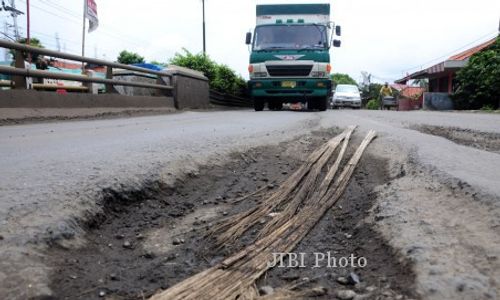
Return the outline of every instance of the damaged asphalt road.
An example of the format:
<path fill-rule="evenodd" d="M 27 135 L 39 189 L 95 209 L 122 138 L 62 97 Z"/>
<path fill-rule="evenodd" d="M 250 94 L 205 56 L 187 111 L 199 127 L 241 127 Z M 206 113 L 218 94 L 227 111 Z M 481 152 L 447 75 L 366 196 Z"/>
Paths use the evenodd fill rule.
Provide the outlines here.
<path fill-rule="evenodd" d="M 199 166 L 225 163 L 231 153 L 266 145 L 272 145 L 306 135 L 321 128 L 344 127 L 353 124 L 359 125 L 362 132 L 373 128 L 381 134 L 368 153 L 386 161 L 391 182 L 374 187 L 377 196 L 370 211 L 365 217 L 390 245 L 413 262 L 416 276 L 414 289 L 425 299 L 469 299 L 499 296 L 499 267 L 500 186 L 496 184 L 500 167 L 500 155 L 486 147 L 470 147 L 465 143 L 458 144 L 444 135 L 431 135 L 412 129 L 419 125 L 468 129 L 481 133 L 500 134 L 500 118 L 496 115 L 459 113 L 357 111 L 342 110 L 322 113 L 226 111 L 222 112 L 188 112 L 174 115 L 107 120 L 37 124 L 0 127 L 0 296 L 5 299 L 20 299 L 53 294 L 49 286 L 52 269 L 43 251 L 54 244 L 69 249 L 85 247 L 87 243 L 85 221 L 104 210 L 99 204 L 108 191 L 139 190 L 149 182 L 159 182 L 168 187 L 184 174 L 196 172 Z"/>

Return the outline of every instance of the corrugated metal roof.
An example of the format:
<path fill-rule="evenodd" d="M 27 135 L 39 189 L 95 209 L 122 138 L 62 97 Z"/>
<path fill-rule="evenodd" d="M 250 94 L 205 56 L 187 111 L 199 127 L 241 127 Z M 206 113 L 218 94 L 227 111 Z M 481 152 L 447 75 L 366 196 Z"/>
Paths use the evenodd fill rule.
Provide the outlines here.
<path fill-rule="evenodd" d="M 465 60 L 469 58 L 473 55 L 477 53 L 495 43 L 496 39 L 496 37 L 492 39 L 474 47 L 457 54 L 450 57 L 449 60 Z"/>
<path fill-rule="evenodd" d="M 411 79 L 425 78 L 427 74 L 428 75 L 433 74 L 440 73 L 445 71 L 445 61 L 439 63 L 425 69 L 418 71 L 407 76 L 394 82 L 399 83 L 403 83 Z M 469 59 L 473 55 L 492 45 L 496 41 L 497 37 L 494 38 L 474 47 L 452 56 L 446 61 L 463 61 Z"/>
<path fill-rule="evenodd" d="M 424 88 L 420 87 L 414 87 L 408 86 L 410 87 L 407 87 L 400 92 L 400 96 L 401 96 L 409 98 L 418 98 L 425 90 Z"/>
<path fill-rule="evenodd" d="M 390 84 L 390 86 L 391 88 L 396 90 L 399 91 L 404 90 L 402 89 L 409 87 L 405 84 L 395 83 L 394 84 Z"/>

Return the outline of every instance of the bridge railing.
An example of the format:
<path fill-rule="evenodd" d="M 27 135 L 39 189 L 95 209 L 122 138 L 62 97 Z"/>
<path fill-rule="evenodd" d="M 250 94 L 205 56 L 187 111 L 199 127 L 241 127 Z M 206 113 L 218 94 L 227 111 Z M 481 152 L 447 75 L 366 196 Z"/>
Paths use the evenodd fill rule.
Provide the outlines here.
<path fill-rule="evenodd" d="M 106 93 L 115 93 L 114 86 L 126 86 L 156 89 L 163 93 L 170 92 L 174 89 L 172 85 L 172 74 L 162 71 L 157 71 L 139 67 L 98 59 L 80 56 L 31 46 L 0 39 L 0 48 L 10 49 L 15 51 L 15 66 L 0 66 L 0 74 L 12 75 L 12 80 L 9 87 L 16 89 L 27 89 L 26 78 L 28 77 L 75 81 L 82 82 L 85 87 L 86 84 L 88 93 L 92 90 L 88 85 L 94 83 L 105 84 L 106 89 Z M 35 54 L 64 59 L 102 66 L 106 66 L 106 73 L 105 78 L 92 77 L 84 75 L 68 74 L 60 72 L 54 72 L 42 70 L 35 70 L 25 67 L 26 56 L 29 55 L 33 56 Z M 113 79 L 113 69 L 122 69 L 144 74 L 156 76 L 156 83 L 134 82 Z M 6 82 L 2 82 L 2 86 L 6 86 Z"/>

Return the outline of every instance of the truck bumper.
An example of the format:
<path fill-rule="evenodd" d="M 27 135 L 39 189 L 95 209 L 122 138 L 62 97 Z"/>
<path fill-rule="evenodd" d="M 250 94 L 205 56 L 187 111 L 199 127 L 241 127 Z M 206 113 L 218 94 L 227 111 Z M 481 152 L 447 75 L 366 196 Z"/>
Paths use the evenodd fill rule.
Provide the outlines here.
<path fill-rule="evenodd" d="M 253 79 L 248 82 L 248 86 L 252 97 L 257 98 L 285 98 L 291 101 L 304 101 L 309 98 L 320 97 L 327 97 L 331 95 L 331 80 L 323 78 L 319 79 L 313 79 L 309 78 L 305 79 L 296 79 L 298 78 L 288 79 L 281 78 L 279 79 Z"/>

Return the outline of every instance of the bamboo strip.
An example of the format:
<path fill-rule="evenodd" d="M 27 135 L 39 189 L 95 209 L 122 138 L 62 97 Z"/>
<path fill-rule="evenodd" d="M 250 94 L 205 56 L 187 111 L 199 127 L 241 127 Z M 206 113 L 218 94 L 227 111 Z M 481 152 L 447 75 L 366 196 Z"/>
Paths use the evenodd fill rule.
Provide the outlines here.
<path fill-rule="evenodd" d="M 345 190 L 352 175 L 363 153 L 368 145 L 376 135 L 374 131 L 370 131 L 342 171 L 337 180 L 333 182 L 334 176 L 325 177 L 322 183 L 320 191 L 313 194 L 303 208 L 268 235 L 260 239 L 253 245 L 246 248 L 227 259 L 222 263 L 193 276 L 179 283 L 165 291 L 155 295 L 151 299 L 155 300 L 178 299 L 208 300 L 217 299 L 255 299 L 255 281 L 269 269 L 268 261 L 272 259 L 273 252 L 280 252 L 284 253 L 292 251 L 297 245 L 314 227 L 324 214 L 338 201 Z M 332 168 L 328 173 L 336 173 Z M 340 156 L 346 152 L 341 150 Z"/>

